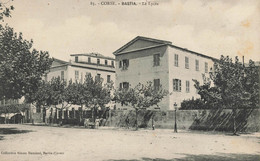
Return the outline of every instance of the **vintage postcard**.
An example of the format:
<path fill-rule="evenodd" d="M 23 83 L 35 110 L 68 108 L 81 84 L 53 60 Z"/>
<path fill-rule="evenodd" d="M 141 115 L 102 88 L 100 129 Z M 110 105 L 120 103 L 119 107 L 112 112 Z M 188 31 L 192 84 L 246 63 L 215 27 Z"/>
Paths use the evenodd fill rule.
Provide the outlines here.
<path fill-rule="evenodd" d="M 259 88 L 260 60 L 259 56 L 260 46 L 260 0 L 96 0 L 0 0 L 0 161 L 33 161 L 37 160 L 52 161 L 188 161 L 228 161 L 260 161 L 260 129 Z"/>

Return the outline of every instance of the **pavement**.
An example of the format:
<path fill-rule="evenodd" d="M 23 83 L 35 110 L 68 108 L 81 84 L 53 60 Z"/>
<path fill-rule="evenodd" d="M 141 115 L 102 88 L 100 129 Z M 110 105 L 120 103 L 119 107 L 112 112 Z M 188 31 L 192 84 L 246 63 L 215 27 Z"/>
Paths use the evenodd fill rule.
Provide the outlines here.
<path fill-rule="evenodd" d="M 242 161 L 247 160 L 260 161 L 260 133 L 242 134 L 238 136 L 233 136 L 228 133 L 192 131 L 183 131 L 179 130 L 178 133 L 174 133 L 172 129 L 158 129 L 154 130 L 146 129 L 142 129 L 135 131 L 132 129 L 125 129 L 102 127 L 98 129 L 87 129 L 75 127 L 57 127 L 14 124 L 0 124 L 0 161 L 7 161 L 14 160 L 21 161 L 27 161 L 44 160 L 49 161 L 53 160 L 58 161 L 102 161 L 119 161 L 141 160 L 150 161 L 154 160 L 161 161 L 169 161 L 173 160 L 180 161 L 190 160 L 194 161 L 205 160 L 211 160 L 215 161 L 220 160 L 226 161 L 235 160 Z"/>

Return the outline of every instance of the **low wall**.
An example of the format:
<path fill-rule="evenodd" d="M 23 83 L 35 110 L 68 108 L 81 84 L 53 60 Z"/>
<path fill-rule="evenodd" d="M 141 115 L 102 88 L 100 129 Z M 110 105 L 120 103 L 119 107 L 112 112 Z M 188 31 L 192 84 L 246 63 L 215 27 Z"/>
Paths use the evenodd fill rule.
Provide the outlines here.
<path fill-rule="evenodd" d="M 178 129 L 203 130 L 210 131 L 214 130 L 215 131 L 233 131 L 233 114 L 232 110 L 226 109 L 220 109 L 218 110 L 177 110 L 176 116 L 177 124 Z M 173 129 L 175 121 L 175 111 L 148 111 L 144 110 L 139 112 L 138 117 L 138 126 L 146 128 L 152 128 L 152 122 L 154 122 L 155 128 L 164 128 Z M 241 132 L 256 132 L 260 131 L 260 109 L 248 109 L 246 110 L 238 110 L 237 113 L 236 122 L 237 130 Z M 123 110 L 111 110 L 110 117 L 106 123 L 107 126 L 120 127 L 127 127 L 126 119 L 128 116 L 129 122 L 129 126 L 135 127 L 135 111 Z"/>

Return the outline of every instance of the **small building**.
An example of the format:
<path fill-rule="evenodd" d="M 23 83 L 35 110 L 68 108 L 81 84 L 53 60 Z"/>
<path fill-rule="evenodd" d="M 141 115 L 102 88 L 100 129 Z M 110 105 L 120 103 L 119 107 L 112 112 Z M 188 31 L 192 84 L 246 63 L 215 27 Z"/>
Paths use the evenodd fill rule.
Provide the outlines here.
<path fill-rule="evenodd" d="M 116 58 L 116 75 L 115 88 L 128 88 L 131 84 L 131 87 L 136 86 L 139 82 L 144 84 L 148 81 L 152 81 L 155 87 L 160 85 L 169 92 L 169 95 L 165 97 L 159 105 L 162 110 L 173 110 L 175 102 L 179 108 L 181 103 L 185 99 L 199 98 L 199 96 L 192 80 L 195 79 L 202 83 L 209 73 L 211 68 L 213 67 L 215 58 L 173 45 L 172 42 L 161 40 L 138 36 L 114 52 L 113 53 Z M 116 108 L 120 108 L 119 103 Z"/>

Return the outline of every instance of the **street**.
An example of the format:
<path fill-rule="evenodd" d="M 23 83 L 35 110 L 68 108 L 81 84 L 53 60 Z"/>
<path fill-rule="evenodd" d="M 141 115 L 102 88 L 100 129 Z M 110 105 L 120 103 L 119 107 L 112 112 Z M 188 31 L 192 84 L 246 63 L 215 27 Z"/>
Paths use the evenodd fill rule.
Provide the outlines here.
<path fill-rule="evenodd" d="M 45 160 L 79 161 L 88 160 L 92 161 L 107 160 L 147 160 L 162 160 L 166 161 L 171 160 L 223 160 L 227 161 L 232 160 L 260 160 L 260 133 L 248 134 L 243 134 L 239 136 L 232 136 L 224 133 L 220 133 L 177 131 L 180 133 L 174 133 L 173 129 L 169 130 L 158 129 L 154 130 L 146 129 L 142 129 L 135 131 L 124 129 L 114 129 L 102 128 L 96 129 L 72 128 L 40 126 L 9 124 L 10 125 L 0 124 L 0 161 L 21 160 Z"/>

